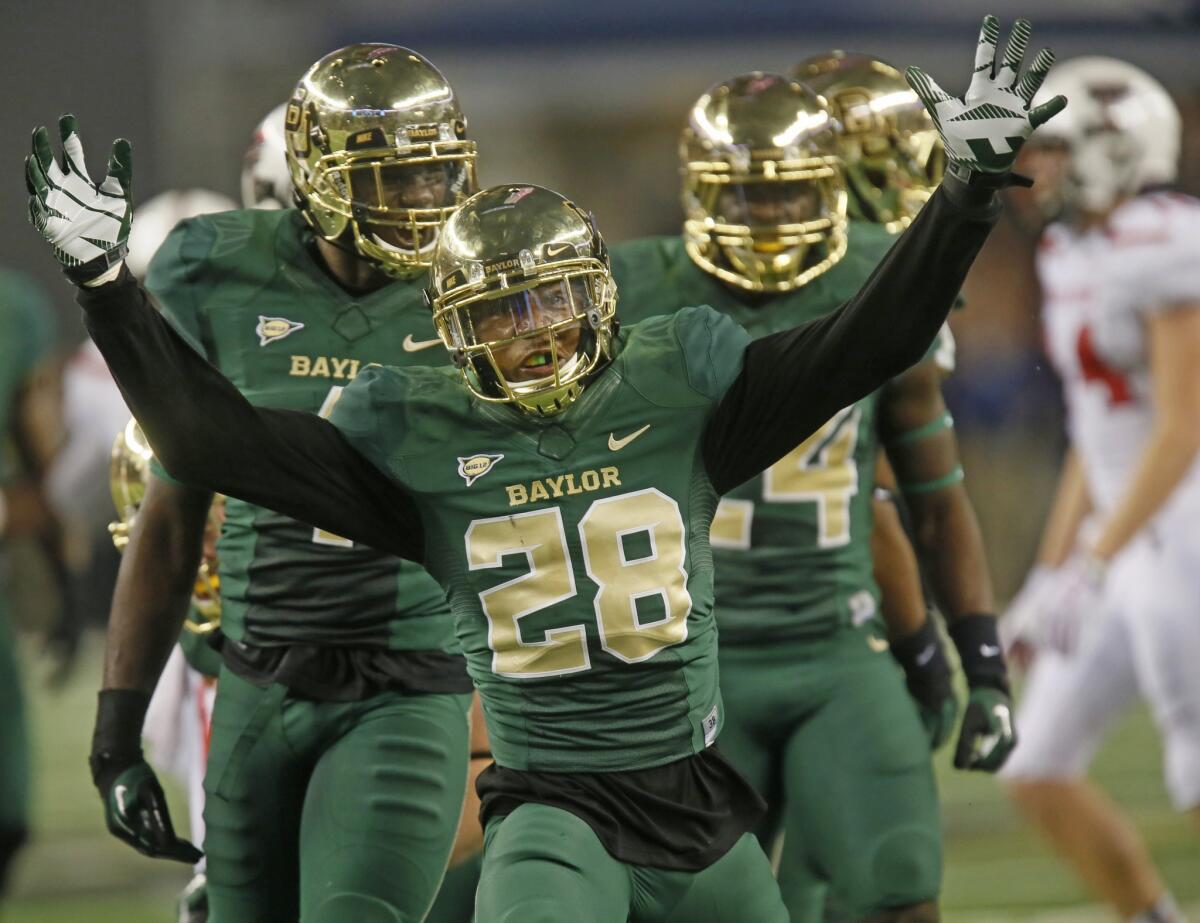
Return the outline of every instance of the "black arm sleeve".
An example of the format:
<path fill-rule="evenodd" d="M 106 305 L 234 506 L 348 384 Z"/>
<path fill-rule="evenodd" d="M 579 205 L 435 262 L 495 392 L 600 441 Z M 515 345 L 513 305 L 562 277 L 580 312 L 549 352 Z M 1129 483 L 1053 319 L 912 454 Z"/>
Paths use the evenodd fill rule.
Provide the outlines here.
<path fill-rule="evenodd" d="M 361 455 L 330 422 L 310 413 L 254 407 L 222 374 L 188 346 L 159 313 L 125 268 L 117 280 L 94 288 L 80 287 L 76 298 L 84 310 L 87 329 L 103 355 L 125 399 L 162 464 L 178 480 L 257 504 L 383 551 L 420 562 L 424 551 L 420 516 L 409 494 Z"/>
<path fill-rule="evenodd" d="M 998 217 L 1001 207 L 990 190 L 981 195 L 948 177 L 855 296 L 831 314 L 804 325 L 756 340 L 746 349 L 742 371 L 716 407 L 705 431 L 703 450 L 707 471 L 716 489 L 723 494 L 776 462 L 843 408 L 864 397 L 920 360 L 945 320 L 972 263 Z"/>

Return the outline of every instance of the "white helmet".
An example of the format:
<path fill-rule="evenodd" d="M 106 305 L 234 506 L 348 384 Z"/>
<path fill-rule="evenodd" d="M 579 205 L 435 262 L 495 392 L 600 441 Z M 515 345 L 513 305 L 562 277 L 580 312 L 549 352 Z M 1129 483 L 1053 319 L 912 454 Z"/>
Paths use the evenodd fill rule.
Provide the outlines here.
<path fill-rule="evenodd" d="M 287 106 L 286 101 L 270 111 L 257 126 L 250 146 L 246 151 L 241 177 L 241 194 L 243 206 L 247 208 L 279 209 L 293 207 L 293 186 L 286 159 L 284 125 Z"/>
<path fill-rule="evenodd" d="M 136 277 L 143 278 L 154 254 L 177 224 L 181 221 L 198 215 L 233 210 L 238 205 L 229 197 L 208 190 L 196 188 L 183 190 L 169 190 L 151 198 L 138 207 L 133 215 L 128 242 L 127 266 Z"/>
<path fill-rule="evenodd" d="M 1176 180 L 1181 141 L 1181 116 L 1164 87 L 1137 66 L 1110 57 L 1086 56 L 1055 64 L 1034 101 L 1037 105 L 1061 93 L 1070 101 L 1067 109 L 1038 129 L 1035 140 L 1042 142 L 1058 140 L 1066 143 L 1072 160 L 1063 192 L 1065 204 L 1100 213 L 1108 211 L 1122 196 L 1135 194 L 1148 187 L 1170 183 Z"/>

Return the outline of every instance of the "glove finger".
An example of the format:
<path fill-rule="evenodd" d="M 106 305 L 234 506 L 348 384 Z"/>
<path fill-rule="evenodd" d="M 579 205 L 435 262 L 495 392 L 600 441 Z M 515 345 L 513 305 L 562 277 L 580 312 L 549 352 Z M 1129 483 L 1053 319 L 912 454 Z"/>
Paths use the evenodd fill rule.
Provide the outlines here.
<path fill-rule="evenodd" d="M 1035 129 L 1049 120 L 1067 107 L 1067 100 L 1065 96 L 1060 95 L 1030 110 L 1030 122 Z"/>
<path fill-rule="evenodd" d="M 998 80 L 1001 86 L 1011 87 L 1015 84 L 1028 44 L 1031 33 L 1031 26 L 1028 20 L 1019 17 L 1014 23 L 1005 50 L 1002 62 L 1001 71 Z"/>
<path fill-rule="evenodd" d="M 964 718 L 954 757 L 954 766 L 958 769 L 967 769 L 972 767 L 974 761 L 978 735 L 981 731 L 978 712 L 975 708 L 969 707 Z"/>
<path fill-rule="evenodd" d="M 976 49 L 974 71 L 968 92 L 969 96 L 981 91 L 986 84 L 991 81 L 995 74 L 995 57 L 999 33 L 999 21 L 995 16 L 990 14 L 984 17 Z"/>
<path fill-rule="evenodd" d="M 63 154 L 61 168 L 64 174 L 73 172 L 90 185 L 93 185 L 87 171 L 82 144 L 78 131 L 75 117 L 69 113 L 60 117 L 59 122 L 59 131 Z"/>
<path fill-rule="evenodd" d="M 193 865 L 203 858 L 204 853 L 188 840 L 180 838 L 175 838 L 172 843 L 160 850 L 158 854 L 160 857 Z"/>
<path fill-rule="evenodd" d="M 1033 99 L 1048 73 L 1055 59 L 1054 53 L 1049 48 L 1043 48 L 1036 55 L 1028 71 L 1016 86 L 1016 92 L 1025 102 L 1027 108 L 1031 105 Z"/>
<path fill-rule="evenodd" d="M 34 130 L 32 137 L 32 152 L 43 175 L 47 180 L 51 188 L 56 188 L 61 178 L 61 172 L 53 156 L 53 152 L 48 133 L 44 126 L 40 126 Z"/>
<path fill-rule="evenodd" d="M 132 180 L 132 164 L 131 145 L 129 141 L 119 137 L 113 143 L 108 160 L 106 177 L 100 187 L 100 191 L 116 197 L 129 198 L 131 194 Z"/>
<path fill-rule="evenodd" d="M 937 104 L 951 98 L 934 80 L 917 67 L 909 67 L 906 71 L 906 80 L 930 114 L 936 125 L 939 121 L 936 109 Z"/>
<path fill-rule="evenodd" d="M 50 188 L 37 154 L 26 155 L 25 164 L 25 173 L 26 185 L 29 192 L 41 202 L 49 194 Z"/>

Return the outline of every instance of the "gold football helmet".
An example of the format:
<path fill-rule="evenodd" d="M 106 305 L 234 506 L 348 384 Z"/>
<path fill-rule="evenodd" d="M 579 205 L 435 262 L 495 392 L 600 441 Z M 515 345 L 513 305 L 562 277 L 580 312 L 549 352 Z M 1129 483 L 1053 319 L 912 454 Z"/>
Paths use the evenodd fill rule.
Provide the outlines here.
<path fill-rule="evenodd" d="M 534 185 L 506 185 L 489 188 L 468 200 L 447 222 L 433 259 L 429 297 L 436 330 L 452 354 L 470 391 L 482 401 L 511 403 L 527 412 L 545 416 L 566 409 L 580 394 L 588 376 L 610 360 L 617 295 L 606 248 L 591 216 L 557 193 Z"/>
<path fill-rule="evenodd" d="M 897 69 L 882 61 L 862 55 L 836 51 L 803 60 L 793 70 L 792 75 L 824 97 L 840 126 L 839 139 L 853 217 L 884 225 L 892 233 L 898 233 L 910 223 L 941 181 L 946 161 L 940 139 L 928 112 Z"/>
<path fill-rule="evenodd" d="M 453 209 L 475 191 L 475 143 L 466 139 L 466 122 L 454 92 L 441 73 L 424 57 L 403 47 L 385 44 L 354 44 L 331 53 L 314 64 L 300 80 L 284 114 L 286 157 L 303 214 L 318 233 L 329 241 L 349 240 L 357 253 L 393 276 L 411 278 L 428 268 L 437 236 Z"/>
<path fill-rule="evenodd" d="M 836 264 L 846 251 L 846 193 L 837 154 L 834 120 L 821 99 L 797 81 L 779 75 L 754 72 L 714 85 L 693 105 L 680 142 L 685 249 L 699 267 L 731 285 L 754 292 L 782 292 L 798 288 Z"/>
<path fill-rule="evenodd" d="M 110 487 L 118 519 L 109 525 L 109 531 L 117 551 L 123 551 L 128 544 L 131 529 L 145 495 L 153 452 L 136 420 L 131 419 L 115 439 L 110 458 Z M 223 497 L 216 496 L 206 526 L 205 551 L 193 589 L 192 614 L 185 622 L 185 628 L 196 633 L 203 634 L 216 630 L 220 623 L 219 579 L 215 551 L 210 550 L 215 544 L 214 528 L 218 533 L 223 516 Z"/>

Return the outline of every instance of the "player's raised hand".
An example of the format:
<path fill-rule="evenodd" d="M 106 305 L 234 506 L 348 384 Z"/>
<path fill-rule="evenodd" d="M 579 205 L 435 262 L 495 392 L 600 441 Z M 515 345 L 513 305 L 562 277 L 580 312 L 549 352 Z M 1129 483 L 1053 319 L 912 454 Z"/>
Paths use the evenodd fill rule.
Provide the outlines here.
<path fill-rule="evenodd" d="M 49 135 L 43 126 L 33 132 L 32 151 L 25 159 L 25 179 L 29 194 L 28 213 L 30 221 L 48 243 L 68 278 L 78 284 L 94 280 L 119 263 L 126 255 L 131 216 L 131 150 L 129 142 L 123 139 L 114 140 L 108 161 L 106 177 L 97 185 L 88 174 L 74 116 L 66 114 L 59 119 L 61 158 L 55 159 Z"/>
<path fill-rule="evenodd" d="M 1059 96 L 1031 109 L 1032 99 L 1050 70 L 1055 55 L 1047 48 L 1039 51 L 1024 76 L 1019 75 L 1032 29 L 1025 19 L 1015 20 L 999 69 L 995 64 L 1000 24 L 994 15 L 984 17 L 976 53 L 974 75 L 964 96 L 959 98 L 950 95 L 918 67 L 909 67 L 906 73 L 907 80 L 929 112 L 939 132 L 952 170 L 960 175 L 973 173 L 1003 176 L 1010 171 L 1019 149 L 1036 128 L 1062 110 L 1067 104 L 1065 97 Z"/>

